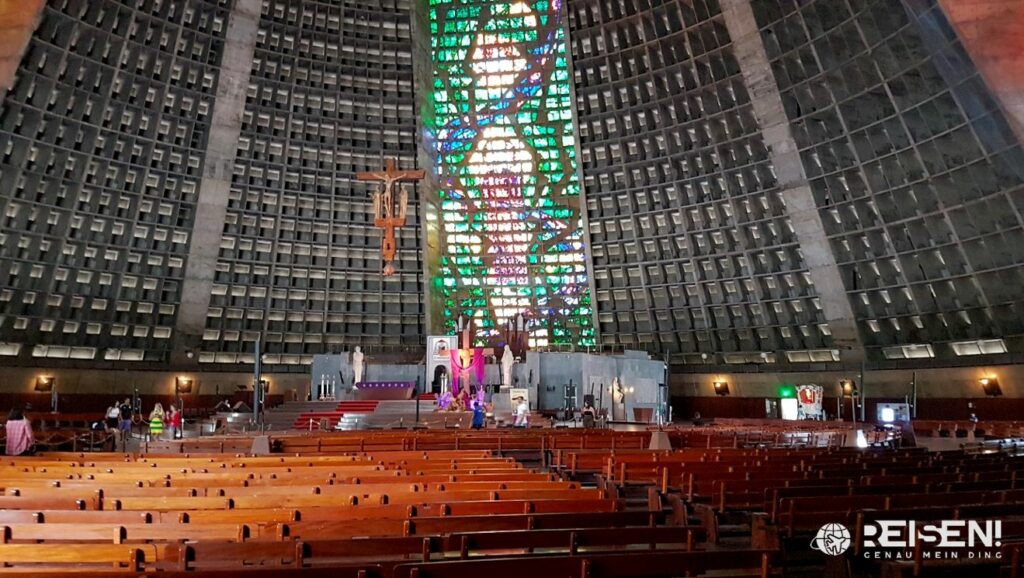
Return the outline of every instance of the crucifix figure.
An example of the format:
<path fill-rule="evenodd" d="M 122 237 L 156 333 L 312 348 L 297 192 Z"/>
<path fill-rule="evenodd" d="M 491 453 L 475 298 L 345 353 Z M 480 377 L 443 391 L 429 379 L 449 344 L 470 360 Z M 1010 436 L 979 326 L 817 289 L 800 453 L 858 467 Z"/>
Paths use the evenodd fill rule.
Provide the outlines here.
<path fill-rule="evenodd" d="M 393 263 L 397 248 L 395 229 L 405 225 L 408 201 L 408 192 L 405 186 L 399 183 L 414 182 L 424 178 L 425 170 L 397 170 L 395 159 L 386 159 L 384 172 L 361 172 L 356 175 L 357 181 L 382 183 L 381 190 L 373 192 L 374 225 L 383 230 L 382 256 L 385 264 L 383 271 L 383 276 L 392 276 L 395 271 Z M 395 197 L 396 185 L 400 188 L 397 203 Z"/>

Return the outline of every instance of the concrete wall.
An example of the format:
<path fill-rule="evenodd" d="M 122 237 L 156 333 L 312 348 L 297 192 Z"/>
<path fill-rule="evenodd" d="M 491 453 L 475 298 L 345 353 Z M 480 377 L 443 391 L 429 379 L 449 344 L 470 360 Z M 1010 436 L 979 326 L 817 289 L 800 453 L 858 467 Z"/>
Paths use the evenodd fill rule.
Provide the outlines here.
<path fill-rule="evenodd" d="M 19 367 L 0 368 L 0 393 L 34 393 L 36 378 L 40 376 L 53 376 L 56 380 L 56 386 L 59 394 L 130 394 L 136 386 L 143 395 L 173 395 L 177 376 L 194 379 L 192 395 L 226 395 L 235 392 L 240 384 L 252 385 L 253 373 L 231 372 L 186 372 L 107 370 L 58 369 Z M 270 393 L 284 395 L 289 390 L 305 392 L 309 379 L 308 374 L 264 374 L 270 385 Z"/>
<path fill-rule="evenodd" d="M 604 399 L 608 399 L 607 389 L 617 376 L 624 387 L 634 387 L 634 392 L 625 398 L 626 411 L 632 416 L 632 407 L 653 406 L 658 400 L 658 384 L 663 382 L 664 363 L 650 360 L 645 353 L 636 353 L 614 356 L 605 356 L 577 353 L 530 352 L 525 363 L 517 363 L 513 368 L 513 378 L 522 387 L 529 385 L 531 392 L 531 405 L 539 409 L 556 409 L 564 406 L 564 386 L 571 381 L 577 386 L 576 406 L 581 405 L 584 395 L 593 392 L 596 398 L 602 398 L 601 389 L 605 388 Z M 422 387 L 429 387 L 429 381 L 425 381 L 425 366 L 409 364 L 379 364 L 367 358 L 366 381 L 419 381 Z M 332 377 L 342 376 L 341 384 L 346 389 L 352 385 L 351 353 L 315 356 L 311 368 L 312 380 L 318 382 L 320 374 Z M 500 364 L 488 363 L 485 369 L 485 383 L 495 384 L 500 382 Z M 305 388 L 298 392 L 304 396 Z"/>
<path fill-rule="evenodd" d="M 942 368 L 911 370 L 888 370 L 868 371 L 862 381 L 856 372 L 788 372 L 673 374 L 671 381 L 672 405 L 676 419 L 688 418 L 698 411 L 705 418 L 724 417 L 765 418 L 765 399 L 779 399 L 779 385 L 819 384 L 825 387 L 824 408 L 831 417 L 837 413 L 839 379 L 856 380 L 865 397 L 865 417 L 872 419 L 875 414 L 874 405 L 879 402 L 902 401 L 911 394 L 911 383 L 916 375 L 919 419 L 965 419 L 974 411 L 982 420 L 1014 420 L 1024 415 L 1024 365 L 1004 365 L 963 368 Z M 1003 397 L 986 397 L 979 382 L 980 378 L 998 376 Z M 715 396 L 713 381 L 724 381 L 729 384 L 730 396 Z M 844 418 L 849 420 L 851 405 L 848 398 L 842 401 Z"/>
<path fill-rule="evenodd" d="M 971 398 L 984 396 L 978 380 L 984 377 L 998 376 L 1004 397 L 1024 397 L 1024 365 L 1006 365 L 1002 366 L 921 369 L 914 372 L 907 370 L 888 370 L 868 371 L 864 379 L 864 391 L 868 397 L 902 397 L 910 393 L 910 384 L 916 374 L 919 398 Z M 755 373 L 737 373 L 673 374 L 671 380 L 671 392 L 673 396 L 714 396 L 713 381 L 728 381 L 732 397 L 770 397 L 776 395 L 779 384 L 819 384 L 825 387 L 827 395 L 832 395 L 837 388 L 839 379 L 858 379 L 857 371 L 843 372 L 767 372 Z"/>
<path fill-rule="evenodd" d="M 633 391 L 621 400 L 622 405 L 617 411 L 627 419 L 632 419 L 634 408 L 652 408 L 658 401 L 658 384 L 664 382 L 664 362 L 652 360 L 643 352 L 628 352 L 622 355 L 604 356 L 581 353 L 530 353 L 536 360 L 538 369 L 534 375 L 539 375 L 540 391 L 536 391 L 541 409 L 556 409 L 564 406 L 564 387 L 571 380 L 576 386 L 576 407 L 581 406 L 584 395 L 594 393 L 596 405 L 610 408 L 612 400 L 608 390 L 616 376 L 623 387 L 632 387 Z"/>

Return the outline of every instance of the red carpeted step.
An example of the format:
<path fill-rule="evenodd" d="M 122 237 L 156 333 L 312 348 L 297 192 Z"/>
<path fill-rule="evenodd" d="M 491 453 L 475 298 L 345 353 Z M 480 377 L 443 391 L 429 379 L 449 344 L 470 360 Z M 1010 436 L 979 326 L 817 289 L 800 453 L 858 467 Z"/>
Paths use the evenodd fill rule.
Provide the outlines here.
<path fill-rule="evenodd" d="M 310 420 L 313 419 L 313 429 L 319 429 L 319 420 L 325 418 L 328 420 L 328 427 L 333 429 L 344 415 L 356 413 L 372 413 L 376 408 L 380 401 L 369 400 L 367 401 L 343 401 L 339 402 L 334 410 L 328 411 L 322 411 L 304 412 L 298 417 L 292 425 L 293 429 L 308 429 L 310 426 Z"/>

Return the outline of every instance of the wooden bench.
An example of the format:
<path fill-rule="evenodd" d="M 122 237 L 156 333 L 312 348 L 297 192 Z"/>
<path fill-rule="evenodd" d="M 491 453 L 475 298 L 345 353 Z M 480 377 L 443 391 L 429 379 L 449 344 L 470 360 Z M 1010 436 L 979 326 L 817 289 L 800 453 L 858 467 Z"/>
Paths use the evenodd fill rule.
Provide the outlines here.
<path fill-rule="evenodd" d="M 403 564 L 394 567 L 394 578 L 475 578 L 481 576 L 492 578 L 520 578 L 524 576 L 557 576 L 561 578 L 589 578 L 595 576 L 613 576 L 617 578 L 674 578 L 681 575 L 698 576 L 712 571 L 748 568 L 756 570 L 754 575 L 766 578 L 771 574 L 774 552 L 746 550 L 692 552 L 680 551 L 654 551 L 639 555 L 635 553 L 593 554 L 566 556 L 515 557 L 491 559 L 426 562 Z"/>
<path fill-rule="evenodd" d="M 145 560 L 142 548 L 130 545 L 106 544 L 0 544 L 0 567 L 17 567 L 30 566 L 34 569 L 60 568 L 62 572 L 66 572 L 89 566 L 105 565 L 107 572 L 112 571 L 137 572 L 143 569 Z"/>
<path fill-rule="evenodd" d="M 5 543 L 40 542 L 70 542 L 74 543 L 103 542 L 118 544 L 140 542 L 218 541 L 239 542 L 247 540 L 250 536 L 249 526 L 242 524 L 148 524 L 114 525 L 90 523 L 30 523 L 26 524 L 8 524 L 0 526 L 0 541 Z"/>

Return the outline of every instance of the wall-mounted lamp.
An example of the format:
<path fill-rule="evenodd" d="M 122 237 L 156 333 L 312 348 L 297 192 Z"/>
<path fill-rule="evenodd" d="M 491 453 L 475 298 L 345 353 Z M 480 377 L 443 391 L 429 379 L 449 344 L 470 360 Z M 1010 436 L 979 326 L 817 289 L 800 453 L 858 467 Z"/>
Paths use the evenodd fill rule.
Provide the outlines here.
<path fill-rule="evenodd" d="M 726 396 L 730 395 L 729 384 L 725 381 L 714 381 L 713 385 L 716 395 L 721 396 Z"/>
<path fill-rule="evenodd" d="M 990 376 L 978 380 L 987 396 L 1001 396 L 1002 392 L 998 378 L 994 376 Z"/>
<path fill-rule="evenodd" d="M 270 386 L 269 380 L 265 379 L 260 379 L 260 383 L 263 389 L 264 394 L 265 393 L 269 392 Z"/>
<path fill-rule="evenodd" d="M 176 393 L 180 394 L 185 393 L 191 393 L 193 385 L 193 379 L 188 377 L 178 376 L 180 377 L 176 377 Z"/>
<path fill-rule="evenodd" d="M 841 395 L 849 397 L 856 397 L 858 393 L 855 381 L 848 379 L 844 379 L 839 381 L 839 385 L 841 389 Z"/>
<path fill-rule="evenodd" d="M 55 383 L 55 378 L 52 376 L 37 376 L 35 383 L 35 391 L 42 392 L 49 392 L 53 390 Z"/>

